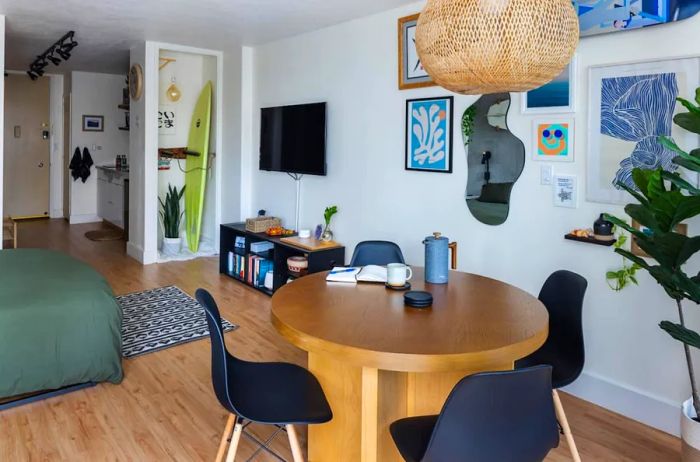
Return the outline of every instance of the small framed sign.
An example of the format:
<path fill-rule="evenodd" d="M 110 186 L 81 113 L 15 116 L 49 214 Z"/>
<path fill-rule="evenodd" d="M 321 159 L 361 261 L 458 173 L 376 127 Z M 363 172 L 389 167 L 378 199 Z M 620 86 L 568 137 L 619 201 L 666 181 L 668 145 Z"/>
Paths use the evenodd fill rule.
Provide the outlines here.
<path fill-rule="evenodd" d="M 104 132 L 104 116 L 92 115 L 82 115 L 82 131 L 87 132 Z"/>
<path fill-rule="evenodd" d="M 553 187 L 554 205 L 560 207 L 577 208 L 578 204 L 577 183 L 577 177 L 573 175 L 555 175 L 553 178 Z"/>

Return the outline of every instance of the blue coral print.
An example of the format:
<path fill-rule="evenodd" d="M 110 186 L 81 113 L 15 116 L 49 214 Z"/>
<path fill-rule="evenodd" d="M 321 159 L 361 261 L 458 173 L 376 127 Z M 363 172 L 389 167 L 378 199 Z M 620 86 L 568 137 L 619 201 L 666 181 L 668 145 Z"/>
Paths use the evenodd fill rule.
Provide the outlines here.
<path fill-rule="evenodd" d="M 657 140 L 660 135 L 671 135 L 674 111 L 679 90 L 676 75 L 672 73 L 623 77 L 603 79 L 601 101 L 601 134 L 622 140 L 637 143 L 630 156 L 622 160 L 612 184 L 619 189 L 618 182 L 634 188 L 631 176 L 633 168 L 654 169 L 660 167 L 669 171 L 675 171 L 678 167 L 671 162 L 675 154 L 662 146 Z"/>
<path fill-rule="evenodd" d="M 446 139 L 448 118 L 448 100 L 444 99 L 412 102 L 410 109 L 410 123 L 411 135 L 409 167 L 414 169 L 447 170 L 448 166 Z"/>

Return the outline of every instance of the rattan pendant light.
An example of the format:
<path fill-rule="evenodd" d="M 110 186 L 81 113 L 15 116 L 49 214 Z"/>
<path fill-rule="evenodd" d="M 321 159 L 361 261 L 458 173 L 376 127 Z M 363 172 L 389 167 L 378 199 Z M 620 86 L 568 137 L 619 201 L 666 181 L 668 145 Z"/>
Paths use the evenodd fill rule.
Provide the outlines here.
<path fill-rule="evenodd" d="M 456 93 L 467 94 L 485 94 L 503 92 L 519 92 L 534 89 L 550 81 L 562 72 L 571 59 L 578 43 L 579 35 L 578 17 L 570 0 L 428 0 L 418 20 L 416 34 L 416 47 L 423 66 L 437 84 Z"/>

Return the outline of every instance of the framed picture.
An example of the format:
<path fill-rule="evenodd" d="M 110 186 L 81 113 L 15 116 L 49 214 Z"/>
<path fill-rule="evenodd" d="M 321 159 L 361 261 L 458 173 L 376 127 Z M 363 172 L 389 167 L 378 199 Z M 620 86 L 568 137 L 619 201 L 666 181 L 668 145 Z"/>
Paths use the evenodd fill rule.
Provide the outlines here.
<path fill-rule="evenodd" d="M 527 92 L 521 93 L 521 113 L 526 114 L 572 113 L 575 112 L 576 66 L 577 59 L 575 55 L 569 64 L 562 73 L 550 82 L 536 89 Z"/>
<path fill-rule="evenodd" d="M 429 98 L 406 100 L 406 138 L 405 169 L 411 170 L 452 173 L 453 96 L 447 97 Z"/>
<path fill-rule="evenodd" d="M 676 100 L 678 96 L 692 98 L 695 93 L 695 87 L 700 78 L 700 58 L 685 58 L 606 66 L 598 66 L 590 68 L 587 176 L 587 199 L 594 202 L 622 204 L 632 201 L 630 195 L 619 187 L 618 182 L 633 188 L 632 171 L 636 166 L 647 169 L 663 168 L 669 171 L 676 171 L 679 167 L 671 162 L 675 154 L 657 142 L 660 135 L 672 136 L 681 147 L 696 146 L 696 135 L 681 129 L 673 124 L 674 113 L 686 111 Z M 697 185 L 697 176 L 683 173 L 689 181 Z"/>
<path fill-rule="evenodd" d="M 90 115 L 82 115 L 82 130 L 87 132 L 91 131 L 96 132 L 104 132 L 104 116 Z"/>
<path fill-rule="evenodd" d="M 558 207 L 577 208 L 578 204 L 577 183 L 577 177 L 573 175 L 554 175 L 553 180 L 554 205 Z"/>
<path fill-rule="evenodd" d="M 419 14 L 416 14 L 398 19 L 398 56 L 399 66 L 398 84 L 400 90 L 424 87 L 435 86 L 435 84 L 422 65 L 416 49 L 415 36 L 416 27 Z"/>
<path fill-rule="evenodd" d="M 176 111 L 174 107 L 169 105 L 163 105 L 159 107 L 158 114 L 158 129 L 160 135 L 172 135 L 176 134 L 176 124 L 177 122 Z"/>
<path fill-rule="evenodd" d="M 650 257 L 647 253 L 638 246 L 636 239 L 633 234 L 631 237 L 631 252 L 635 255 L 643 257 Z M 636 221 L 632 219 L 632 227 L 643 232 L 648 235 L 650 235 L 652 231 L 647 228 L 642 226 Z M 678 224 L 675 229 L 675 232 L 687 236 L 687 224 Z"/>
<path fill-rule="evenodd" d="M 566 118 L 547 118 L 535 119 L 533 122 L 533 137 L 532 156 L 534 160 L 566 162 L 574 162 L 574 117 Z"/>

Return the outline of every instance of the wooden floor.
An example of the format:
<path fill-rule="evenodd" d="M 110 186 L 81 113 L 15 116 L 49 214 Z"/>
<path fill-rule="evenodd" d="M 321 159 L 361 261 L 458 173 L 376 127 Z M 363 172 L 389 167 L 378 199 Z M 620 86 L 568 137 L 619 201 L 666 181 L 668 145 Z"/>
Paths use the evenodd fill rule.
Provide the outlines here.
<path fill-rule="evenodd" d="M 133 359 L 124 361 L 125 379 L 120 385 L 106 384 L 0 413 L 0 461 L 96 461 L 107 460 L 130 461 L 213 461 L 227 414 L 216 401 L 211 387 L 209 340 L 202 340 Z M 96 224 L 68 226 L 64 220 L 21 222 L 19 233 L 19 246 L 48 248 L 62 251 L 90 264 L 107 278 L 117 295 L 174 284 L 191 294 L 200 286 L 214 293 L 225 318 L 240 325 L 240 329 L 226 335 L 229 350 L 243 359 L 287 361 L 305 365 L 306 353 L 286 343 L 271 326 L 269 319 L 270 299 L 219 274 L 216 258 L 154 265 L 144 267 L 124 254 L 124 242 L 92 242 L 83 237 L 84 231 L 100 228 Z M 679 460 L 680 440 L 563 393 L 561 394 L 583 461 L 615 461 L 654 462 Z M 562 440 L 560 447 L 550 454 L 546 461 L 571 461 L 566 443 Z M 285 436 L 281 434 L 272 446 L 290 461 L 291 457 Z M 255 447 L 244 438 L 239 449 L 240 460 L 246 460 Z M 260 437 L 270 433 L 270 428 L 252 428 Z M 254 460 L 275 460 L 265 454 Z"/>

